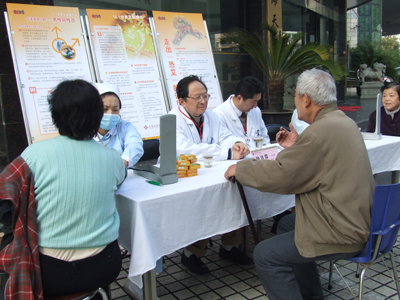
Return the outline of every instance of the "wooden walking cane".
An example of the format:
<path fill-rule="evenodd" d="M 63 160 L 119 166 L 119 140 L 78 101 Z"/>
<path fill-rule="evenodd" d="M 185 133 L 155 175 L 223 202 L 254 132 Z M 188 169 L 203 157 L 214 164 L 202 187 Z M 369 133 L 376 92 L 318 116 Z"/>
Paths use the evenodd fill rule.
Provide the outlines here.
<path fill-rule="evenodd" d="M 236 181 L 241 197 L 241 198 L 246 214 L 249 224 L 253 237 L 256 246 L 259 243 L 258 238 L 253 221 L 248 205 L 246 197 L 244 192 L 243 187 L 239 181 L 237 181 L 234 177 L 231 179 L 234 184 Z"/>

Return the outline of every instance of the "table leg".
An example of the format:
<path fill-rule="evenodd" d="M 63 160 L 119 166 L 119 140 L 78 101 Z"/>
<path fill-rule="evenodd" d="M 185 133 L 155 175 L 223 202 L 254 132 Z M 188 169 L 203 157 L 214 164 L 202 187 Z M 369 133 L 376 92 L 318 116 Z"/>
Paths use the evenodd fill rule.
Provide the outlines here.
<path fill-rule="evenodd" d="M 248 237 L 249 239 L 248 230 L 248 226 L 244 226 L 246 227 L 243 227 L 243 241 L 244 241 L 241 246 L 241 251 L 247 255 L 248 255 L 249 251 L 249 242 Z"/>
<path fill-rule="evenodd" d="M 157 300 L 156 282 L 156 278 L 155 269 L 152 269 L 144 274 L 142 278 L 143 278 L 143 300 Z"/>
<path fill-rule="evenodd" d="M 261 220 L 257 220 L 256 222 L 257 228 L 257 232 L 258 240 L 261 241 L 262 232 L 261 230 L 262 224 Z"/>
<path fill-rule="evenodd" d="M 124 284 L 123 290 L 134 299 L 137 300 L 158 300 L 156 292 L 156 290 L 155 269 L 153 269 L 142 275 L 143 284 L 143 288 L 142 289 L 137 286 L 132 282 L 129 280 Z"/>
<path fill-rule="evenodd" d="M 392 184 L 399 183 L 400 183 L 400 171 L 392 171 Z"/>

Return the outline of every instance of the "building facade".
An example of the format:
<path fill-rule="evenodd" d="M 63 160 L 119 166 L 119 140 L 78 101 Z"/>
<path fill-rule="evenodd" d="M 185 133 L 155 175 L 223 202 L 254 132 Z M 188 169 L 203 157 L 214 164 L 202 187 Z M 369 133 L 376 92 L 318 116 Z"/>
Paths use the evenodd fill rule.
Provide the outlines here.
<path fill-rule="evenodd" d="M 260 24 L 264 21 L 276 25 L 286 33 L 294 34 L 300 31 L 307 33 L 302 43 L 315 42 L 328 46 L 332 57 L 345 64 L 347 60 L 347 19 L 348 1 L 332 0 L 201 0 L 134 0 L 130 1 L 120 0 L 89 0 L 85 1 L 75 0 L 35 0 L 34 4 L 59 6 L 78 7 L 82 16 L 86 14 L 85 8 L 145 10 L 150 14 L 152 10 L 176 12 L 202 13 L 203 17 L 206 22 L 213 50 L 215 63 L 222 94 L 225 100 L 233 91 L 234 86 L 243 76 L 252 75 L 263 79 L 262 73 L 252 61 L 249 55 L 239 53 L 237 48 L 221 48 L 220 39 L 222 35 L 235 28 L 243 28 L 251 32 L 257 32 L 261 35 L 265 34 L 260 30 Z M 1 87 L 0 102 L 1 107 L 0 122 L 0 158 L 7 163 L 20 154 L 27 145 L 27 140 L 21 110 L 9 45 L 7 40 L 3 39 L 0 46 L 3 58 L 0 70 L 0 83 Z M 344 81 L 338 85 L 338 99 L 344 99 Z M 0 15 L 2 36 L 7 36 L 4 15 Z M 17 1 L 13 3 L 32 4 L 32 1 Z M 359 5 L 358 1 L 352 0 L 351 7 Z M 6 10 L 5 2 L 1 2 L 2 10 Z"/>

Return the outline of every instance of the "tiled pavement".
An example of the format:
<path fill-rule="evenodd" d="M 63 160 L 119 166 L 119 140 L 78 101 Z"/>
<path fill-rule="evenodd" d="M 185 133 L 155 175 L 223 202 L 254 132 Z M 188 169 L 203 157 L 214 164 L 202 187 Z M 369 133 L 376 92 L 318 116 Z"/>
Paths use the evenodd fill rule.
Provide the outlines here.
<path fill-rule="evenodd" d="M 258 299 L 269 299 L 263 289 L 253 263 L 247 266 L 237 265 L 219 257 L 218 253 L 220 245 L 220 235 L 212 238 L 213 244 L 210 248 L 208 253 L 203 260 L 212 272 L 208 275 L 197 275 L 190 272 L 180 262 L 181 249 L 165 257 L 164 271 L 156 277 L 157 285 L 157 294 L 160 300 L 193 299 L 215 300 L 220 299 L 235 300 Z M 364 283 L 364 294 L 363 299 L 379 300 L 384 299 L 398 299 L 394 282 L 391 279 L 392 273 L 388 273 L 383 263 L 379 262 L 367 271 Z M 320 276 L 326 300 L 333 300 L 354 299 L 344 283 L 336 272 L 334 272 L 332 289 L 328 291 L 329 262 L 319 262 Z M 127 280 L 129 258 L 125 258 L 119 278 L 112 285 L 112 299 L 128 300 L 132 298 L 121 289 Z M 338 261 L 339 269 L 352 289 L 354 294 L 358 295 L 358 279 L 354 276 L 356 267 L 355 263 L 344 261 Z M 269 232 L 272 224 L 272 219 L 267 219 L 262 221 L 262 240 L 274 236 Z M 400 258 L 400 241 L 399 237 L 394 249 L 396 266 L 399 270 Z M 249 255 L 251 256 L 254 246 L 250 232 L 249 235 Z M 390 267 L 390 260 L 386 260 L 386 265 Z"/>

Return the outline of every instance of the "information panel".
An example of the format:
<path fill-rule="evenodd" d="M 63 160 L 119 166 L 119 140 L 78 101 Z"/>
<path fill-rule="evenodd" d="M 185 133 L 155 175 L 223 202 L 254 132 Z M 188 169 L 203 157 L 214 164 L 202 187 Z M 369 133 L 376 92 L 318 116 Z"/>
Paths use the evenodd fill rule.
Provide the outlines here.
<path fill-rule="evenodd" d="M 208 108 L 213 109 L 224 101 L 220 97 L 219 85 L 215 68 L 213 58 L 205 25 L 201 14 L 153 11 L 153 15 L 160 49 L 160 54 L 163 65 L 167 87 L 172 107 L 176 107 L 178 103 L 178 99 L 175 92 L 178 81 L 184 77 L 191 75 L 196 75 L 200 77 L 207 86 L 211 98 L 208 104 Z"/>
<path fill-rule="evenodd" d="M 7 3 L 7 9 L 16 63 L 19 75 L 23 99 L 21 99 L 22 106 L 25 107 L 25 114 L 29 127 L 29 134 L 32 142 L 51 138 L 58 135 L 58 130 L 52 123 L 47 97 L 59 82 L 68 79 L 83 79 L 91 83 L 92 79 L 84 41 L 78 8 L 17 4 Z"/>
<path fill-rule="evenodd" d="M 119 86 L 122 104 L 121 115 L 123 119 L 130 122 L 136 127 L 143 138 L 152 138 L 160 136 L 159 117 L 167 112 L 162 86 L 162 81 L 159 71 L 148 17 L 146 11 L 132 11 L 87 9 L 87 15 L 90 27 L 92 43 L 99 78 L 99 82 L 114 84 Z"/>

